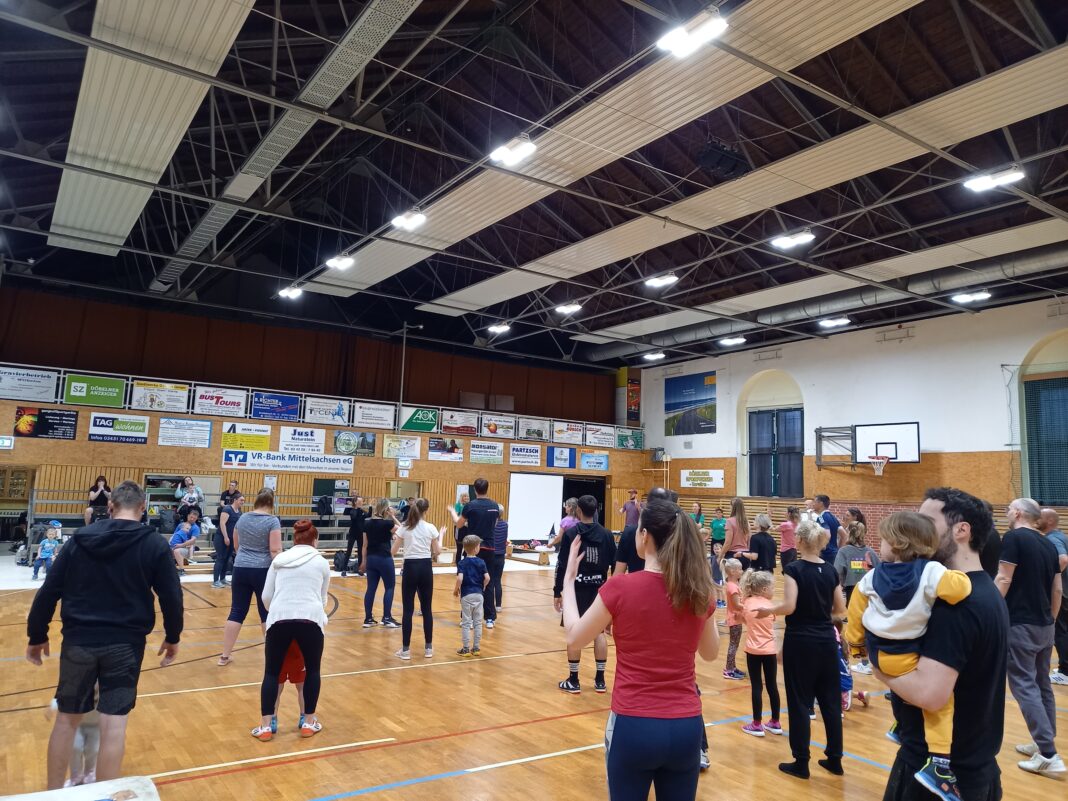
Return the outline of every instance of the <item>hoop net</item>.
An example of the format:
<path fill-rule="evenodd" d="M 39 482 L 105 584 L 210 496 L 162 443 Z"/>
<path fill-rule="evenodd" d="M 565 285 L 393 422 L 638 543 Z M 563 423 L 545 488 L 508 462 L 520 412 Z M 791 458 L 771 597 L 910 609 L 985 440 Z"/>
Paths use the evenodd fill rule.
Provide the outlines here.
<path fill-rule="evenodd" d="M 869 456 L 868 459 L 872 466 L 876 476 L 882 476 L 886 465 L 887 465 L 891 458 L 887 456 Z"/>

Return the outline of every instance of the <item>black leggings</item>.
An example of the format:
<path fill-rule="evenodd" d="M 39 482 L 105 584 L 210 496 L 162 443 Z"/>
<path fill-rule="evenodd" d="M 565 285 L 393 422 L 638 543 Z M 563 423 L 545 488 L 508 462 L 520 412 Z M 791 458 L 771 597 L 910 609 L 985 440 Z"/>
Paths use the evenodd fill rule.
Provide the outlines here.
<path fill-rule="evenodd" d="M 358 572 L 358 567 L 361 561 L 362 553 L 362 533 L 354 533 L 350 531 L 347 537 L 347 545 L 343 570 L 347 572 Z M 352 560 L 352 555 L 354 547 L 356 551 L 356 559 L 354 563 Z M 353 571 L 353 564 L 357 569 Z"/>
<path fill-rule="evenodd" d="M 315 713 L 321 685 L 321 661 L 324 643 L 323 631 L 316 623 L 305 620 L 283 620 L 275 623 L 267 630 L 265 645 L 265 666 L 261 689 L 261 716 L 273 715 L 276 706 L 279 684 L 279 678 L 287 652 L 292 641 L 296 642 L 302 654 L 306 671 L 303 688 L 305 712 L 310 715 Z"/>
<path fill-rule="evenodd" d="M 784 576 L 786 567 L 797 559 L 797 551 L 795 547 L 787 550 L 780 551 L 780 562 Z"/>
<path fill-rule="evenodd" d="M 762 708 L 763 683 L 767 686 L 771 716 L 771 720 L 778 721 L 780 717 L 780 697 L 777 685 L 777 663 L 775 654 L 754 654 L 746 653 L 747 667 L 751 685 L 753 720 L 758 723 L 762 721 L 763 707 Z"/>
<path fill-rule="evenodd" d="M 402 597 L 402 646 L 405 651 L 409 649 L 411 641 L 416 594 L 418 596 L 423 618 L 423 628 L 425 647 L 431 647 L 433 639 L 432 597 L 434 580 L 433 573 L 433 561 L 429 558 L 404 560 L 401 591 Z"/>
<path fill-rule="evenodd" d="M 843 743 L 838 646 L 829 627 L 826 640 L 816 640 L 805 637 L 792 637 L 788 627 L 784 638 L 783 651 L 783 663 L 789 720 L 789 739 L 794 759 L 808 763 L 810 756 L 809 750 L 811 723 L 809 718 L 813 697 L 819 703 L 826 733 L 826 756 L 840 759 L 843 752 Z"/>
<path fill-rule="evenodd" d="M 267 616 L 267 610 L 262 601 L 262 595 L 269 568 L 235 567 L 232 572 L 231 586 L 232 596 L 231 609 L 227 619 L 240 623 L 244 622 L 249 610 L 253 594 L 255 594 L 258 611 L 261 622 L 266 622 Z"/>

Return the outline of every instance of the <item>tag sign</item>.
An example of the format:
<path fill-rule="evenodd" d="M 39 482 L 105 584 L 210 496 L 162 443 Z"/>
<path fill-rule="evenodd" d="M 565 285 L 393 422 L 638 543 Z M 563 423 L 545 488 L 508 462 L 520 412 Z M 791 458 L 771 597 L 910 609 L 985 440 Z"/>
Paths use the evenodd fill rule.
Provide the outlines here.
<path fill-rule="evenodd" d="M 406 471 L 411 469 L 412 465 L 412 459 L 408 458 L 402 458 L 397 460 L 398 469 Z M 405 475 L 401 477 L 406 477 L 406 473 Z"/>

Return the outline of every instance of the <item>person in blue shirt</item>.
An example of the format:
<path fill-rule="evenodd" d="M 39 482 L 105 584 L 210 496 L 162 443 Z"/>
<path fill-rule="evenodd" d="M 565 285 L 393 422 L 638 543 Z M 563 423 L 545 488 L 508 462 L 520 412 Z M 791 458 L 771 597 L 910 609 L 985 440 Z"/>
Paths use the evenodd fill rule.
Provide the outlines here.
<path fill-rule="evenodd" d="M 830 537 L 826 546 L 820 553 L 820 557 L 833 566 L 839 548 L 845 543 L 840 542 L 840 534 L 841 524 L 829 509 L 831 499 L 826 495 L 814 495 L 813 500 L 813 509 L 817 515 L 816 522 L 823 528 L 830 532 Z"/>
<path fill-rule="evenodd" d="M 197 539 L 201 533 L 201 529 L 198 523 L 199 519 L 199 512 L 195 509 L 188 509 L 186 521 L 178 526 L 170 539 L 169 544 L 175 558 L 179 575 L 186 575 L 185 567 L 187 563 L 192 561 Z"/>
<path fill-rule="evenodd" d="M 479 656 L 483 617 L 483 593 L 491 581 L 485 561 L 478 556 L 482 540 L 477 535 L 469 534 L 462 541 L 464 556 L 458 564 L 456 584 L 453 595 L 461 599 L 461 620 L 462 646 L 456 653 L 462 657 Z"/>
<path fill-rule="evenodd" d="M 45 539 L 40 544 L 37 557 L 33 563 L 33 580 L 38 580 L 39 576 L 39 570 L 43 564 L 47 573 L 51 568 L 55 554 L 59 547 L 59 538 L 60 531 L 58 527 L 53 526 L 48 529 Z"/>

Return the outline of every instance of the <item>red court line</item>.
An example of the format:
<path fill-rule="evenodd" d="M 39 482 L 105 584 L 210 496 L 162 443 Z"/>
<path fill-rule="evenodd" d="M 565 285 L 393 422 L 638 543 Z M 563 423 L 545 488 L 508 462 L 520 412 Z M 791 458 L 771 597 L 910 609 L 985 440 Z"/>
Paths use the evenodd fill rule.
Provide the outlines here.
<path fill-rule="evenodd" d="M 477 734 L 560 720 L 582 716 L 609 712 L 610 708 L 606 707 L 554 716 L 533 719 L 475 729 L 442 734 L 369 746 L 356 746 L 350 749 L 343 749 L 287 759 L 204 773 L 196 775 L 158 781 L 155 785 L 162 786 L 287 765 L 335 757 L 340 754 L 384 749 L 436 741 L 462 736 Z"/>

